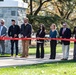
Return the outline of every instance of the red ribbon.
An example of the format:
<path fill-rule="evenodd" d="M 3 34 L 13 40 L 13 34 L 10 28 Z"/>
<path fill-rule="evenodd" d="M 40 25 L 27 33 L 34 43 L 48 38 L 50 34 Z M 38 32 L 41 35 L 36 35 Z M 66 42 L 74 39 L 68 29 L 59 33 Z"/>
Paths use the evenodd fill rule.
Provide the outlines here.
<path fill-rule="evenodd" d="M 59 40 L 68 41 L 72 41 L 76 42 L 76 39 L 71 38 L 73 39 L 60 38 L 16 38 L 4 37 L 0 37 L 0 40 Z"/>

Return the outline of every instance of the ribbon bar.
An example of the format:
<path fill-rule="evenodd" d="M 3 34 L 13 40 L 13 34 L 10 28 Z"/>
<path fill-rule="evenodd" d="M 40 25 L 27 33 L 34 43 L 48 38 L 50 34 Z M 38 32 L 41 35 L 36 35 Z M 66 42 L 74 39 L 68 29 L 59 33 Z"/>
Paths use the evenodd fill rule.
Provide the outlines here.
<path fill-rule="evenodd" d="M 72 39 L 60 38 L 16 38 L 4 37 L 0 37 L 0 40 L 59 40 L 68 41 L 72 41 L 76 42 L 76 39 L 70 38 Z"/>

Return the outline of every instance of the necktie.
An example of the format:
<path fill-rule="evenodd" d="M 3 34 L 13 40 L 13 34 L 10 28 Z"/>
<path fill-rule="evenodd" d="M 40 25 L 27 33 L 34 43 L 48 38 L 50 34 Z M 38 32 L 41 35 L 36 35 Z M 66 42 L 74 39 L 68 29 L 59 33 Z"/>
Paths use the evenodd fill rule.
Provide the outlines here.
<path fill-rule="evenodd" d="M 62 32 L 63 35 L 66 29 L 65 27 Z"/>

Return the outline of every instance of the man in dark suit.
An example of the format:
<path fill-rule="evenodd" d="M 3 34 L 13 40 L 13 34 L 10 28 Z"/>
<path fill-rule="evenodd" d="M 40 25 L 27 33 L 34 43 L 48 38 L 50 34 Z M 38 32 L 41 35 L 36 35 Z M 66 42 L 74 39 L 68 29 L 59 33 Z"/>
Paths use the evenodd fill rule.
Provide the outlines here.
<path fill-rule="evenodd" d="M 1 38 L 6 36 L 7 34 L 7 27 L 3 24 L 5 24 L 5 20 L 3 19 L 1 19 L 0 24 L 1 22 L 0 27 L 0 36 Z M 0 40 L 0 44 L 2 48 L 2 55 L 4 55 L 5 51 L 5 40 Z"/>
<path fill-rule="evenodd" d="M 16 38 L 20 37 L 19 36 L 20 31 L 20 27 L 19 26 L 15 24 L 15 20 L 10 20 L 12 21 L 12 25 L 9 27 L 8 32 L 9 37 Z M 14 50 L 14 45 L 15 43 L 16 53 L 16 58 L 18 54 L 18 40 L 11 40 L 11 56 L 13 56 Z"/>
<path fill-rule="evenodd" d="M 63 23 L 63 26 L 60 30 L 60 35 L 64 40 L 64 38 L 69 39 L 70 39 L 71 35 L 71 31 L 68 27 L 67 29 L 67 23 Z M 70 41 L 62 41 L 62 47 L 63 55 L 63 59 L 61 60 L 67 60 L 69 55 L 69 49 Z"/>
<path fill-rule="evenodd" d="M 31 24 L 28 23 L 28 18 L 24 18 L 24 22 L 21 26 L 21 37 L 24 38 L 30 38 L 31 36 L 32 28 Z M 22 56 L 20 57 L 28 57 L 29 45 L 29 41 L 31 40 L 22 40 L 22 44 L 23 48 Z"/>

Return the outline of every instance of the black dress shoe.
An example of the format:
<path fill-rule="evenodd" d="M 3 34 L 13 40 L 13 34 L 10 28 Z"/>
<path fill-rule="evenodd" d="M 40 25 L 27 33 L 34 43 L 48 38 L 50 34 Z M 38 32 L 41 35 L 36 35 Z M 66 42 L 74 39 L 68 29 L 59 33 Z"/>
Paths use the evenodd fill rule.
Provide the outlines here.
<path fill-rule="evenodd" d="M 41 57 L 42 60 L 44 57 Z"/>
<path fill-rule="evenodd" d="M 41 57 L 37 57 L 35 58 L 39 58 Z"/>
<path fill-rule="evenodd" d="M 67 60 L 69 59 L 65 59 L 63 60 Z"/>
<path fill-rule="evenodd" d="M 63 60 L 69 60 L 65 58 L 62 58 L 64 59 L 60 59 Z"/>
<path fill-rule="evenodd" d="M 48 58 L 51 59 L 56 59 L 54 58 Z"/>
<path fill-rule="evenodd" d="M 64 60 L 64 58 L 63 58 L 60 60 Z"/>
<path fill-rule="evenodd" d="M 52 57 L 48 58 L 51 59 L 51 58 Z"/>

